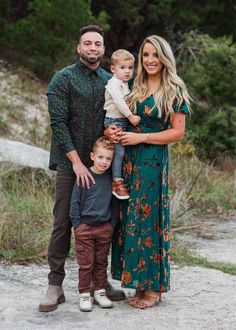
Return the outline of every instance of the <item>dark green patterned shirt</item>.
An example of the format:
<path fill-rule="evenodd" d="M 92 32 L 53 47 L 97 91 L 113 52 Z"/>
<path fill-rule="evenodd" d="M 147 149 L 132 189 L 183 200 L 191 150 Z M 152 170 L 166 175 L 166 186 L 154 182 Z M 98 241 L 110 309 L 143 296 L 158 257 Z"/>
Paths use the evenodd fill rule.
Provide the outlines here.
<path fill-rule="evenodd" d="M 100 67 L 93 71 L 87 67 L 80 60 L 75 63 L 64 68 L 55 74 L 50 83 L 48 89 L 48 105 L 51 122 L 52 136 L 50 158 L 49 168 L 55 171 L 57 167 L 68 173 L 73 173 L 71 162 L 65 154 L 73 150 L 77 151 L 83 163 L 87 166 L 91 166 L 90 156 L 90 152 L 95 141 L 99 137 L 103 134 L 103 123 L 105 111 L 103 110 L 105 85 L 112 76 Z"/>

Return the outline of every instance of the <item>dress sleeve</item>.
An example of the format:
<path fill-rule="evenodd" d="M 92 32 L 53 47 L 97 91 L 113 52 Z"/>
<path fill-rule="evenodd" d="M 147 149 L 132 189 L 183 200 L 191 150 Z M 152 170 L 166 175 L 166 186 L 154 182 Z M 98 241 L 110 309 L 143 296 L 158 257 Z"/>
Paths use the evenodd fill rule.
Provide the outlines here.
<path fill-rule="evenodd" d="M 180 105 L 177 104 L 177 100 L 176 99 L 173 105 L 173 109 L 175 113 L 178 112 L 184 113 L 185 115 L 189 115 L 189 110 L 186 104 L 185 100 L 184 99 Z"/>

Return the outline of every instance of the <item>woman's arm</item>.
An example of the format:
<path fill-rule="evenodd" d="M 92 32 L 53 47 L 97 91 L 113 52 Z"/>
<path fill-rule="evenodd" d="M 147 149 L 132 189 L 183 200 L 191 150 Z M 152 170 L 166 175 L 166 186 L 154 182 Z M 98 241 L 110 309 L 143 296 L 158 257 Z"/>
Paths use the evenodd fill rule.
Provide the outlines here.
<path fill-rule="evenodd" d="M 178 113 L 174 113 L 170 128 L 160 132 L 148 133 L 141 133 L 123 132 L 121 133 L 121 137 L 120 141 L 123 146 L 130 145 L 135 145 L 140 143 L 144 143 L 160 145 L 167 144 L 174 142 L 180 141 L 183 138 L 185 130 L 185 115 L 180 112 L 176 112 Z"/>

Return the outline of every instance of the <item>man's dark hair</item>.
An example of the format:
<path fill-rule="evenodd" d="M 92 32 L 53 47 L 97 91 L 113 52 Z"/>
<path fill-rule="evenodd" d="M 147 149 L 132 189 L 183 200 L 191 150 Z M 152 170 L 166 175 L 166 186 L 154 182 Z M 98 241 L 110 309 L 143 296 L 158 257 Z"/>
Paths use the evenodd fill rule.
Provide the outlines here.
<path fill-rule="evenodd" d="M 99 33 L 104 39 L 104 33 L 103 29 L 96 25 L 89 25 L 82 27 L 80 30 L 79 40 L 85 33 L 90 32 L 95 32 Z"/>

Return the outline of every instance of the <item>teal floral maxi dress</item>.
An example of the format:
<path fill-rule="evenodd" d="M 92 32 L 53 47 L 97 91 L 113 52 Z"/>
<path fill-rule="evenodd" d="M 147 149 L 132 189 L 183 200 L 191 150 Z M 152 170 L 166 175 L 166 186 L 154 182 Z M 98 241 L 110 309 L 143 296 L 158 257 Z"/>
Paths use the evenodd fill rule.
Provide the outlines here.
<path fill-rule="evenodd" d="M 114 279 L 121 280 L 122 287 L 132 288 L 138 290 L 145 290 L 150 289 L 158 291 L 165 292 L 170 289 L 170 255 L 169 257 L 170 243 L 169 233 L 170 227 L 168 189 L 168 145 L 154 145 L 145 143 L 126 147 L 126 151 L 123 166 L 123 171 L 124 179 L 130 190 L 130 196 L 129 200 L 121 201 L 121 214 L 120 219 L 114 233 L 112 249 L 112 275 Z M 159 132 L 165 130 L 169 127 L 169 121 L 165 122 L 165 117 L 158 118 L 158 110 L 156 107 L 151 111 L 154 104 L 154 98 L 151 96 L 140 103 L 137 104 L 137 113 L 141 118 L 139 125 L 135 127 L 129 127 L 128 131 L 143 133 Z M 179 108 L 173 107 L 175 112 L 179 111 L 188 114 L 187 106 L 183 103 Z"/>

